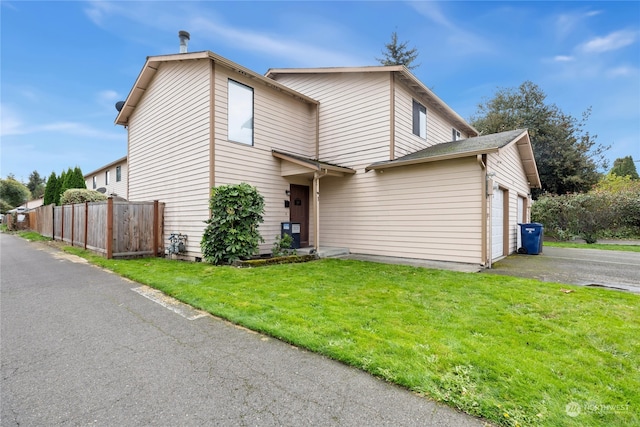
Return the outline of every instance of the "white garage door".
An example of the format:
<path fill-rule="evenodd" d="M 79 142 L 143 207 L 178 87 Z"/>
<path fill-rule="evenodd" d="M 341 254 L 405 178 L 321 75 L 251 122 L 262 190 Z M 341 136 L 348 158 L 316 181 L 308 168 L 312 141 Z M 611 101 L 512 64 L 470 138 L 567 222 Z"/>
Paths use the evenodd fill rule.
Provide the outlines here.
<path fill-rule="evenodd" d="M 517 223 L 525 223 L 524 210 L 524 198 L 519 196 L 518 195 L 517 202 Z M 516 250 L 522 246 L 521 242 L 521 238 L 520 227 L 516 223 Z"/>
<path fill-rule="evenodd" d="M 500 189 L 494 189 L 492 203 L 492 259 L 495 259 L 504 255 L 503 245 L 504 241 L 503 230 L 503 206 L 504 192 Z"/>

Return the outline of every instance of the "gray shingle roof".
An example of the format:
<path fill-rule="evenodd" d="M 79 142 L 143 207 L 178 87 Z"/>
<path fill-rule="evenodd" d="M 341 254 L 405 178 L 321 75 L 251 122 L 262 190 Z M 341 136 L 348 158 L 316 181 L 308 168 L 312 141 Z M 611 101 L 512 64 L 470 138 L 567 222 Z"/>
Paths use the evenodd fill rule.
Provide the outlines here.
<path fill-rule="evenodd" d="M 374 169 L 382 165 L 390 166 L 394 164 L 400 164 L 417 160 L 444 157 L 461 157 L 468 155 L 495 151 L 505 146 L 524 133 L 527 129 L 519 129 L 504 132 L 454 141 L 435 145 L 393 160 L 373 163 L 366 169 Z"/>

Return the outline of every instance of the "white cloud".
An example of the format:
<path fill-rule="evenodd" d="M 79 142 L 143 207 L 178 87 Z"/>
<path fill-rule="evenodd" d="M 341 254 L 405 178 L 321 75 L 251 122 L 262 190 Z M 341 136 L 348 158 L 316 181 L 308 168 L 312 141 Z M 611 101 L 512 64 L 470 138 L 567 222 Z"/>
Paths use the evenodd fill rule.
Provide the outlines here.
<path fill-rule="evenodd" d="M 57 133 L 66 135 L 104 139 L 112 140 L 121 139 L 121 135 L 115 132 L 106 132 L 83 123 L 68 121 L 63 121 L 40 124 L 29 124 L 30 120 L 23 117 L 15 111 L 4 104 L 0 106 L 0 136 L 23 135 L 45 132 Z"/>
<path fill-rule="evenodd" d="M 457 29 L 458 27 L 451 22 L 445 15 L 441 9 L 439 3 L 430 1 L 425 2 L 415 2 L 411 3 L 411 6 L 422 15 L 429 19 L 435 23 L 447 28 L 452 29 Z"/>
<path fill-rule="evenodd" d="M 490 42 L 479 35 L 464 29 L 464 27 L 460 25 L 458 21 L 453 21 L 449 19 L 441 8 L 439 2 L 427 1 L 425 2 L 414 2 L 410 3 L 414 10 L 434 23 L 446 30 L 443 33 L 446 39 L 449 44 L 449 48 L 454 49 L 458 55 L 489 53 L 496 51 Z"/>
<path fill-rule="evenodd" d="M 594 38 L 588 41 L 581 46 L 581 51 L 588 53 L 600 53 L 620 49 L 630 45 L 636 42 L 638 36 L 638 32 L 626 30 L 622 30 L 611 33 L 607 36 Z"/>
<path fill-rule="evenodd" d="M 22 131 L 23 127 L 23 123 L 19 116 L 5 104 L 0 104 L 0 136 L 17 135 L 26 133 Z"/>
<path fill-rule="evenodd" d="M 574 32 L 586 19 L 596 16 L 602 13 L 602 11 L 586 11 L 581 10 L 568 13 L 564 13 L 556 16 L 554 22 L 555 29 L 557 36 L 563 39 Z"/>
<path fill-rule="evenodd" d="M 575 58 L 571 56 L 562 55 L 558 55 L 554 57 L 554 61 L 559 62 L 570 62 L 574 60 Z"/>
<path fill-rule="evenodd" d="M 633 67 L 627 66 L 620 66 L 618 67 L 612 68 L 607 71 L 607 76 L 612 78 L 621 77 L 626 77 L 638 75 L 638 69 Z"/>

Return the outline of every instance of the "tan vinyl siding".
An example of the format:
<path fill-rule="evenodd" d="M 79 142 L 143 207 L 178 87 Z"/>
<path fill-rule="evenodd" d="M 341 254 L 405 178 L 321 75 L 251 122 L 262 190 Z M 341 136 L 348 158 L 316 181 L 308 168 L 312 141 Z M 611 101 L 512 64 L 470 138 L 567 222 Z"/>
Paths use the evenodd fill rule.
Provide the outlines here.
<path fill-rule="evenodd" d="M 403 156 L 437 144 L 448 142 L 452 141 L 452 129 L 454 125 L 445 119 L 443 115 L 419 98 L 403 84 L 396 80 L 395 88 L 395 115 L 396 119 L 395 132 L 395 158 Z M 413 134 L 413 118 L 412 107 L 414 99 L 426 107 L 427 111 L 427 131 L 426 140 Z"/>
<path fill-rule="evenodd" d="M 509 223 L 507 228 L 509 233 L 508 240 L 508 253 L 514 253 L 517 249 L 517 233 L 519 233 L 519 228 L 517 224 L 520 220 L 517 216 L 517 196 L 528 197 L 530 190 L 518 150 L 515 143 L 503 148 L 497 153 L 488 154 L 488 166 L 490 171 L 495 171 L 496 175 L 493 179 L 501 186 L 509 190 L 508 193 L 508 213 Z"/>
<path fill-rule="evenodd" d="M 348 247 L 354 253 L 474 263 L 481 264 L 482 228 L 482 176 L 480 168 L 474 157 L 385 170 L 381 172 L 373 171 L 346 179 L 326 178 L 321 181 L 321 217 L 320 246 Z"/>
<path fill-rule="evenodd" d="M 200 240 L 205 226 L 204 222 L 208 217 L 209 177 L 209 71 L 209 60 L 192 61 L 163 63 L 131 117 L 129 123 L 129 199 L 133 201 L 158 200 L 165 203 L 164 232 L 163 245 L 167 245 L 168 234 L 176 232 L 188 235 L 187 246 L 188 255 L 200 256 Z"/>
<path fill-rule="evenodd" d="M 122 162 L 111 164 L 110 166 L 99 169 L 85 177 L 86 188 L 96 190 L 100 188 L 105 188 L 106 190 L 105 195 L 109 196 L 113 195 L 128 199 L 127 190 L 127 164 L 126 160 Z M 121 181 L 116 181 L 116 169 L 119 165 L 121 168 Z M 106 185 L 106 173 L 107 169 L 110 173 L 110 183 Z M 93 188 L 93 177 L 96 177 L 96 189 Z"/>
<path fill-rule="evenodd" d="M 216 89 L 215 180 L 216 186 L 246 182 L 256 187 L 265 200 L 265 220 L 259 229 L 265 241 L 259 248 L 262 253 L 270 252 L 276 236 L 280 234 L 280 223 L 289 221 L 289 209 L 284 206 L 284 200 L 288 199 L 286 192 L 289 188 L 290 182 L 311 186 L 311 182 L 304 179 L 286 179 L 281 176 L 281 161 L 273 157 L 272 149 L 282 150 L 305 156 L 311 157 L 315 156 L 315 107 L 302 102 L 240 76 L 229 73 L 219 68 L 216 74 Z M 229 77 L 254 89 L 254 146 L 227 141 L 227 87 Z M 313 241 L 313 210 L 310 204 L 310 241 Z"/>
<path fill-rule="evenodd" d="M 360 168 L 376 161 L 389 159 L 390 136 L 389 123 L 390 118 L 389 73 L 332 73 L 322 74 L 278 75 L 277 81 L 295 90 L 320 101 L 320 160 L 354 168 Z"/>

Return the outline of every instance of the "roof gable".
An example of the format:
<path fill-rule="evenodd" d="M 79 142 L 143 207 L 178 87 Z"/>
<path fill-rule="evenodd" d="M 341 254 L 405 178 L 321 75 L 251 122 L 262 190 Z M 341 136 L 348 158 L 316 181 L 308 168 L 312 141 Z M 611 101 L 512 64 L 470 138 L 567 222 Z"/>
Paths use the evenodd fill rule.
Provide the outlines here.
<path fill-rule="evenodd" d="M 458 129 L 474 137 L 480 133 L 462 117 L 452 109 L 416 77 L 403 65 L 395 65 L 393 66 L 374 66 L 352 67 L 305 68 L 295 68 L 269 69 L 265 76 L 277 81 L 278 75 L 291 74 L 291 75 L 316 74 L 355 73 L 394 73 L 400 82 L 407 86 L 416 96 L 416 98 L 423 101 L 429 108 L 433 108 L 452 121 Z"/>
<path fill-rule="evenodd" d="M 146 61 L 115 120 L 115 124 L 126 126 L 130 117 L 156 74 L 162 63 L 181 61 L 210 60 L 228 69 L 258 82 L 272 89 L 286 94 L 309 104 L 319 104 L 317 101 L 288 87 L 216 54 L 210 51 L 200 51 L 202 52 L 182 53 L 147 57 Z"/>

